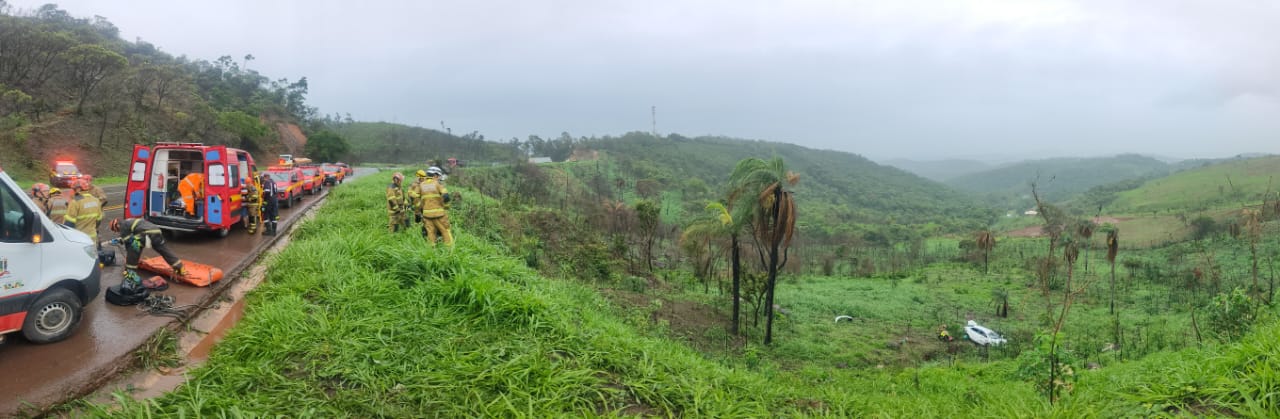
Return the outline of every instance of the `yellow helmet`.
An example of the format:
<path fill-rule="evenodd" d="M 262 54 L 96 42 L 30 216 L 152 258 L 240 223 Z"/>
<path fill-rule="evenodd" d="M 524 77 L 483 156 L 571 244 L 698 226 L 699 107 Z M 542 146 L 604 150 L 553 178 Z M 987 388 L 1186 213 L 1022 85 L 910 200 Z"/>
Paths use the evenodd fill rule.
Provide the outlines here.
<path fill-rule="evenodd" d="M 427 173 L 423 170 L 419 169 L 418 171 L 417 169 L 416 176 L 419 177 L 423 177 L 423 178 L 427 177 Z"/>

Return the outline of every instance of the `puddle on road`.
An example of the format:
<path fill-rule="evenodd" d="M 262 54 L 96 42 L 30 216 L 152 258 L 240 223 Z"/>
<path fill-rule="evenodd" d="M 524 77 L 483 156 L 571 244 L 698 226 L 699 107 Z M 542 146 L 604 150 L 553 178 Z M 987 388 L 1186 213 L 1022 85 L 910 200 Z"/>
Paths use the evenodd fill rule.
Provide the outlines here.
<path fill-rule="evenodd" d="M 221 341 L 229 329 L 241 320 L 243 316 L 244 310 L 244 299 L 242 298 L 235 302 L 224 316 L 202 340 L 191 349 L 187 356 L 187 364 L 200 364 L 207 360 L 214 346 Z"/>

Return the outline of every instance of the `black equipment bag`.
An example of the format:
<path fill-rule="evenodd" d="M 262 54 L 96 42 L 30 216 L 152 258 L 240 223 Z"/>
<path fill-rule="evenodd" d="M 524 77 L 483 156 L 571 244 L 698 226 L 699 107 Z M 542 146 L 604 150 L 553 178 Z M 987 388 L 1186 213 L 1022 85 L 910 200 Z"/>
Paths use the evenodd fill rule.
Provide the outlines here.
<path fill-rule="evenodd" d="M 150 293 L 150 291 L 143 287 L 131 288 L 126 288 L 119 284 L 108 287 L 105 297 L 106 301 L 114 305 L 127 306 L 138 304 L 146 300 Z"/>

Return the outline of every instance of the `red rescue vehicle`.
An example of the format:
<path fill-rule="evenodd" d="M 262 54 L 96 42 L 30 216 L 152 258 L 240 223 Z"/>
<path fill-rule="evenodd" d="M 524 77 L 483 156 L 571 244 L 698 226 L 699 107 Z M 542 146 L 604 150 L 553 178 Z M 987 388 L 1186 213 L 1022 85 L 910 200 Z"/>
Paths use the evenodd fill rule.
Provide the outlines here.
<path fill-rule="evenodd" d="M 183 232 L 210 231 L 225 237 L 236 223 L 240 222 L 244 215 L 242 190 L 256 175 L 257 170 L 250 154 L 245 151 L 220 145 L 205 145 L 201 143 L 182 143 L 162 142 L 151 147 L 135 145 L 132 156 L 126 195 L 125 217 L 142 217 L 164 229 Z M 196 200 L 194 217 L 187 214 L 179 191 L 178 183 L 192 173 L 203 174 L 203 198 Z"/>

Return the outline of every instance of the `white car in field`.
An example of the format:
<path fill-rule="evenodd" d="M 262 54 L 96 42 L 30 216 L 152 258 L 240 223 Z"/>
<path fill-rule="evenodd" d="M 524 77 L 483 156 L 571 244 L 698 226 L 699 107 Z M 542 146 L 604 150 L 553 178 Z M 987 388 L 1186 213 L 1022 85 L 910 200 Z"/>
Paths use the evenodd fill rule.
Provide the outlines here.
<path fill-rule="evenodd" d="M 992 330 L 979 325 L 971 319 L 964 328 L 967 338 L 971 341 L 981 346 L 998 346 L 1008 341 Z"/>

